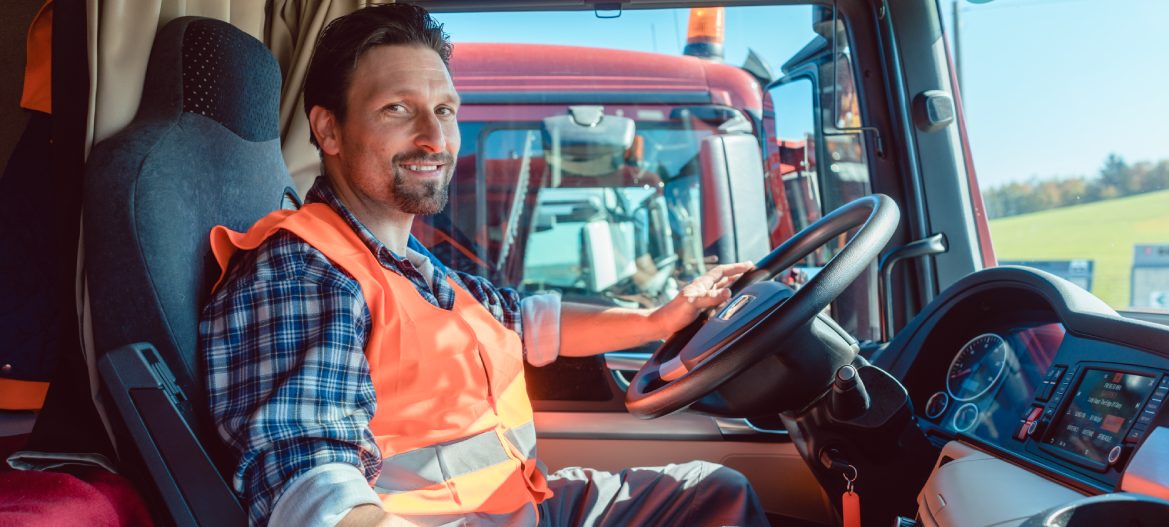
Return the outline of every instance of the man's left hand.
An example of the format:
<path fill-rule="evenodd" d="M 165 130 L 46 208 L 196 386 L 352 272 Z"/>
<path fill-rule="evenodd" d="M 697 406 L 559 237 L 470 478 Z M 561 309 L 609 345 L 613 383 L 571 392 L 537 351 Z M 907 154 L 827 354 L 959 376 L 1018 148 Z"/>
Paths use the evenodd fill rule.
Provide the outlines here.
<path fill-rule="evenodd" d="M 703 310 L 718 306 L 731 298 L 730 286 L 745 273 L 754 269 L 755 265 L 751 261 L 717 266 L 710 269 L 704 274 L 682 288 L 676 297 L 653 312 L 651 318 L 665 333 L 666 337 L 682 329 L 695 320 Z"/>

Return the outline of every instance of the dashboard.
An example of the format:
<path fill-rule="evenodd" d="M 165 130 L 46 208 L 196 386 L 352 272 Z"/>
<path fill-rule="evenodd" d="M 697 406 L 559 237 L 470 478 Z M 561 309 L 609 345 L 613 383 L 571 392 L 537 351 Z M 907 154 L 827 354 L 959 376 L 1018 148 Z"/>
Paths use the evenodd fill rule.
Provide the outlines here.
<path fill-rule="evenodd" d="M 874 361 L 904 381 L 924 433 L 938 447 L 956 439 L 1091 495 L 1116 491 L 1135 452 L 1154 428 L 1169 424 L 1169 412 L 1163 412 L 1163 402 L 1169 392 L 1169 328 L 1121 318 L 1099 300 L 1068 282 L 1032 269 L 1005 267 L 978 272 L 959 283 L 908 325 Z"/>

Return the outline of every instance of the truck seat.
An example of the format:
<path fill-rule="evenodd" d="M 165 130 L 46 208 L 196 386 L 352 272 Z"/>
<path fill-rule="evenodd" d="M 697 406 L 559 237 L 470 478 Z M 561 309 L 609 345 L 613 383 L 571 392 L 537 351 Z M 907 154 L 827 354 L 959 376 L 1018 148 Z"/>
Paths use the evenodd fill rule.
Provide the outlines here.
<path fill-rule="evenodd" d="M 121 469 L 145 490 L 156 516 L 176 525 L 243 525 L 247 518 L 227 484 L 232 466 L 209 421 L 198 347 L 198 323 L 201 310 L 219 273 L 209 248 L 209 230 L 218 223 L 241 232 L 270 211 L 300 205 L 281 153 L 279 126 L 281 72 L 273 56 L 261 42 L 223 21 L 198 17 L 175 18 L 158 32 L 149 62 L 141 103 L 135 118 L 124 130 L 95 146 L 87 163 L 84 194 L 84 235 L 86 275 L 94 344 L 107 412 L 112 415 Z"/>

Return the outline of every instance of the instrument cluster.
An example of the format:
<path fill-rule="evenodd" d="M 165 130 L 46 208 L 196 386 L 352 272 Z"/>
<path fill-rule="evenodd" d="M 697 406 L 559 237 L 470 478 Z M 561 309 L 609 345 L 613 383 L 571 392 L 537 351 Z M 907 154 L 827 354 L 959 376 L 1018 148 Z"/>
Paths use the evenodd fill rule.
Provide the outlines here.
<path fill-rule="evenodd" d="M 1005 331 L 981 333 L 966 340 L 953 354 L 940 389 L 928 398 L 922 410 L 924 417 L 954 434 L 977 432 L 981 436 L 993 439 L 1015 432 L 1010 426 L 1018 421 L 1018 414 L 1031 399 L 1036 389 L 1043 385 L 1045 376 L 1065 335 L 1064 327 L 1056 322 L 1034 326 L 1009 329 Z"/>

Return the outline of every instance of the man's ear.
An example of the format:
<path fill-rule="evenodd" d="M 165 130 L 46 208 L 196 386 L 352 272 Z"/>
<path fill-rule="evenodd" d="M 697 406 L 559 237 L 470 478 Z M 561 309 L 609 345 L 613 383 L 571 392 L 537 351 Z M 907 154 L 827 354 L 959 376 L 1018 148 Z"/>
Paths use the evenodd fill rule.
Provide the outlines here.
<path fill-rule="evenodd" d="M 309 114 L 310 128 L 320 147 L 323 154 L 328 155 L 337 155 L 339 151 L 339 128 L 337 120 L 333 112 L 320 106 L 313 106 Z"/>

